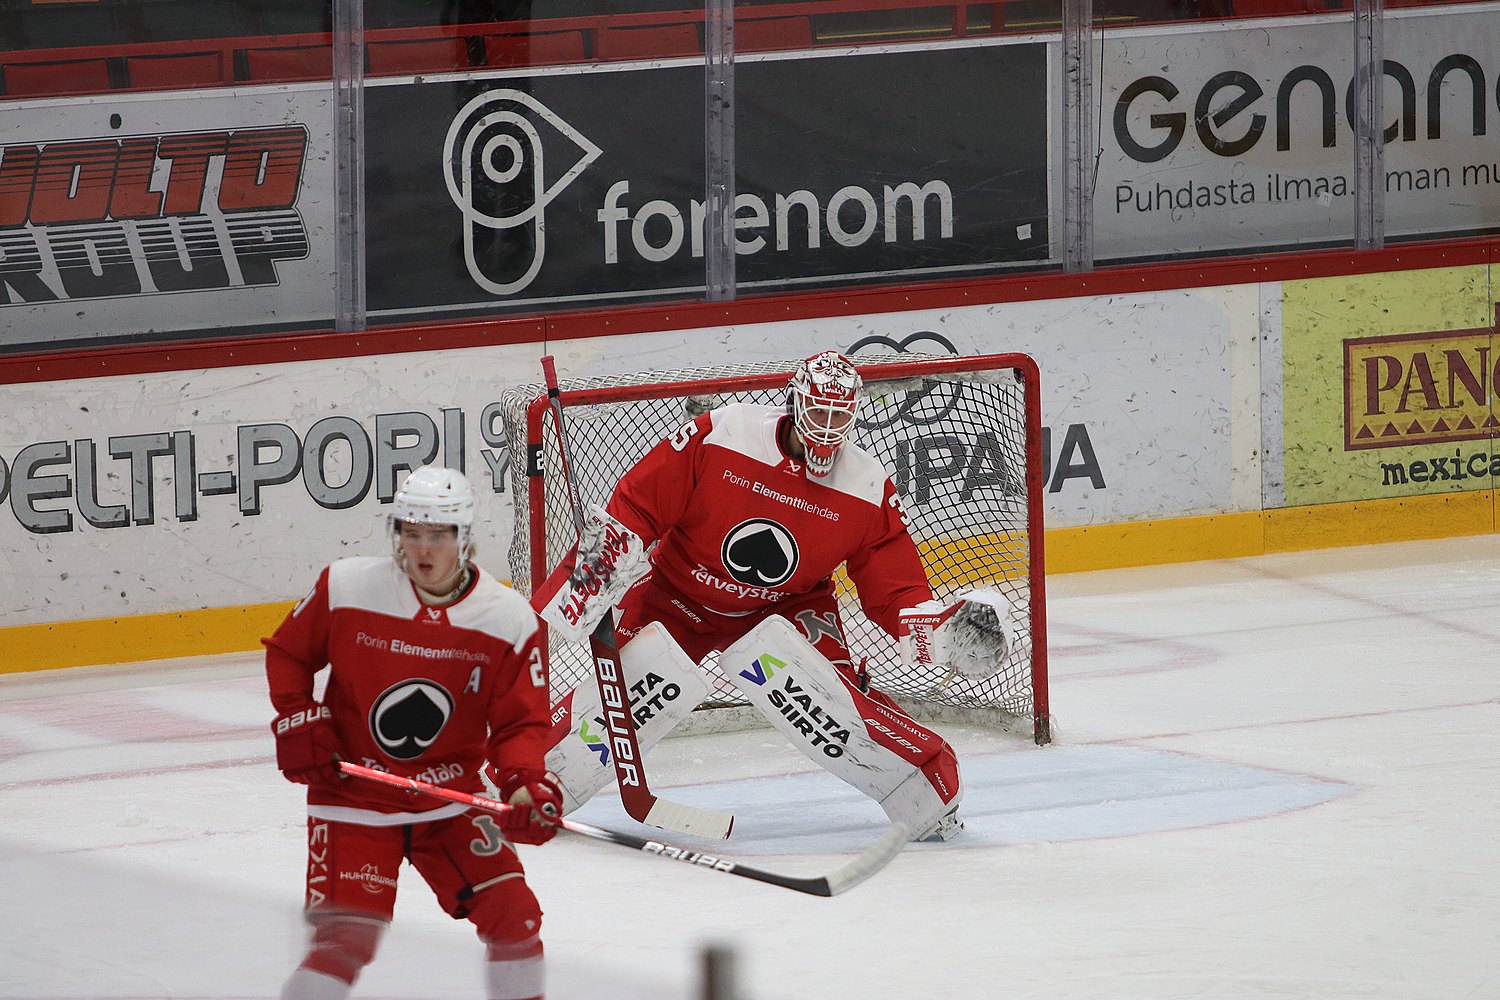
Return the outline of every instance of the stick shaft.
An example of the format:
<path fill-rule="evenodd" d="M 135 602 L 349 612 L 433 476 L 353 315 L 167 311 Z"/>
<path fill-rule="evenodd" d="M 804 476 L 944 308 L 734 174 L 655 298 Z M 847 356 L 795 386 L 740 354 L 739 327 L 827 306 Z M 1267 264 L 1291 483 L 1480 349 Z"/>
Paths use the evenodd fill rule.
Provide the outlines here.
<path fill-rule="evenodd" d="M 563 818 L 555 821 L 560 829 L 579 836 L 633 849 L 645 854 L 812 895 L 823 896 L 836 895 L 860 883 L 882 868 L 899 852 L 906 842 L 907 830 L 902 824 L 895 824 L 868 850 L 829 875 L 810 877 L 789 876 L 757 868 L 724 858 Z M 339 769 L 350 775 L 503 815 L 516 808 L 497 800 L 342 761 Z"/>
<path fill-rule="evenodd" d="M 728 839 L 734 822 L 732 814 L 661 800 L 649 788 L 614 628 L 613 611 L 607 612 L 588 638 L 609 741 L 610 756 L 622 802 L 628 814 L 638 822 L 694 835 Z M 563 475 L 576 531 L 583 531 L 582 497 L 575 478 L 555 362 L 550 354 L 541 359 L 558 440 Z"/>

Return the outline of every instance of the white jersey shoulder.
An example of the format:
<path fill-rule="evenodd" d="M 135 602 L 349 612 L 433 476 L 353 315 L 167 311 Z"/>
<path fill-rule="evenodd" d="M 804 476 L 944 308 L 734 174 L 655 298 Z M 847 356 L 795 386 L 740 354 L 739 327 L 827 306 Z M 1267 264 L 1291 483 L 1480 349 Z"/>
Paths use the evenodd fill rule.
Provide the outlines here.
<path fill-rule="evenodd" d="M 422 608 L 409 579 L 389 556 L 343 558 L 331 564 L 328 574 L 329 610 L 347 607 L 409 620 Z M 477 566 L 478 579 L 473 588 L 463 599 L 447 608 L 447 620 L 451 626 L 482 632 L 500 639 L 517 648 L 530 639 L 538 627 L 537 619 L 526 599 Z"/>
<path fill-rule="evenodd" d="M 710 411 L 712 428 L 705 439 L 705 444 L 712 444 L 744 455 L 760 463 L 774 467 L 779 464 L 783 457 L 776 441 L 777 425 L 785 410 L 777 407 L 742 403 L 733 403 Z"/>
<path fill-rule="evenodd" d="M 421 607 L 408 578 L 388 555 L 339 559 L 328 566 L 328 595 L 330 611 L 342 608 L 357 609 L 404 618 L 412 618 Z"/>
<path fill-rule="evenodd" d="M 869 452 L 850 441 L 843 446 L 829 475 L 821 483 L 825 486 L 879 507 L 885 502 L 885 484 L 890 474 L 881 461 Z"/>
<path fill-rule="evenodd" d="M 778 466 L 785 459 L 776 440 L 777 425 L 786 412 L 782 407 L 751 404 L 730 404 L 711 411 L 712 429 L 704 441 L 739 453 L 770 467 Z M 868 451 L 850 441 L 843 446 L 831 474 L 815 484 L 879 507 L 885 500 L 885 485 L 889 472 L 881 461 Z"/>
<path fill-rule="evenodd" d="M 448 608 L 448 621 L 454 626 L 483 632 L 501 639 L 517 649 L 532 638 L 540 625 L 529 601 L 511 588 L 501 583 L 481 568 L 475 566 L 479 577 L 472 591 L 461 600 Z"/>

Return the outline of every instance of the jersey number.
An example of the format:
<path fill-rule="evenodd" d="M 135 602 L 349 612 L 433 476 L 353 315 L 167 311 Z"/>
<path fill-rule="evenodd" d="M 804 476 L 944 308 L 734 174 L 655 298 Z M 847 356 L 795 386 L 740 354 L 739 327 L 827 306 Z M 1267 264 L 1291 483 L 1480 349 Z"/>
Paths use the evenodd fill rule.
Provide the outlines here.
<path fill-rule="evenodd" d="M 887 502 L 895 511 L 899 517 L 904 527 L 910 530 L 910 521 L 904 509 L 899 493 L 893 491 Z"/>
<path fill-rule="evenodd" d="M 547 687 L 546 674 L 540 649 L 534 647 L 530 654 L 530 675 L 534 687 L 543 688 Z"/>
<path fill-rule="evenodd" d="M 698 431 L 698 422 L 693 420 L 679 428 L 670 439 L 671 447 L 676 451 L 681 452 L 686 448 L 691 439 Z"/>
<path fill-rule="evenodd" d="M 486 857 L 496 855 L 507 846 L 507 842 L 494 817 L 486 814 L 472 816 L 471 822 L 482 835 L 470 842 L 470 850 L 475 856 Z"/>

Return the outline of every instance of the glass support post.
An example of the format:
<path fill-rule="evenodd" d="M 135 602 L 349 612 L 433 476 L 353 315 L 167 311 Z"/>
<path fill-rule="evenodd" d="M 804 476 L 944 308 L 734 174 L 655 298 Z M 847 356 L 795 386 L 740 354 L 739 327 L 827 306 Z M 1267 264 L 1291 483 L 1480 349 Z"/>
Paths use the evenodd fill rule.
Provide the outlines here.
<path fill-rule="evenodd" d="M 364 33 L 363 0 L 333 0 L 333 56 L 335 191 L 335 329 L 340 332 L 358 332 L 366 328 L 366 265 L 364 165 Z"/>
<path fill-rule="evenodd" d="M 732 301 L 736 296 L 734 220 L 736 193 L 734 99 L 734 0 L 706 0 L 705 17 L 705 192 L 704 237 L 706 296 L 710 302 Z"/>
<path fill-rule="evenodd" d="M 1385 220 L 1385 194 L 1383 90 L 1383 26 L 1384 0 L 1354 0 L 1354 76 L 1353 127 L 1354 135 L 1355 247 L 1360 250 L 1379 249 L 1384 246 Z"/>
<path fill-rule="evenodd" d="M 1093 0 L 1063 0 L 1063 22 L 1061 54 L 1063 73 L 1063 155 L 1064 187 L 1062 261 L 1065 272 L 1085 272 L 1094 269 L 1093 195 L 1096 147 L 1093 122 L 1092 68 L 1093 56 Z"/>

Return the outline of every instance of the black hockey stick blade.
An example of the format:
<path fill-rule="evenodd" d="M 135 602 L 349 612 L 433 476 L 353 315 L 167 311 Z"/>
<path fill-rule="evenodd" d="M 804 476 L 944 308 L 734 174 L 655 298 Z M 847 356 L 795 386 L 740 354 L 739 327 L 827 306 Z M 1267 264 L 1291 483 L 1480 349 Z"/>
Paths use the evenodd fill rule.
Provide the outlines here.
<path fill-rule="evenodd" d="M 580 836 L 633 849 L 645 854 L 816 896 L 829 897 L 843 893 L 866 880 L 884 867 L 900 852 L 907 842 L 908 831 L 904 824 L 895 823 L 868 849 L 833 872 L 823 876 L 799 877 L 768 871 L 715 855 L 565 819 L 557 820 L 560 830 Z M 340 760 L 339 768 L 347 774 L 499 814 L 508 813 L 513 807 L 493 799 L 443 787 Z"/>

